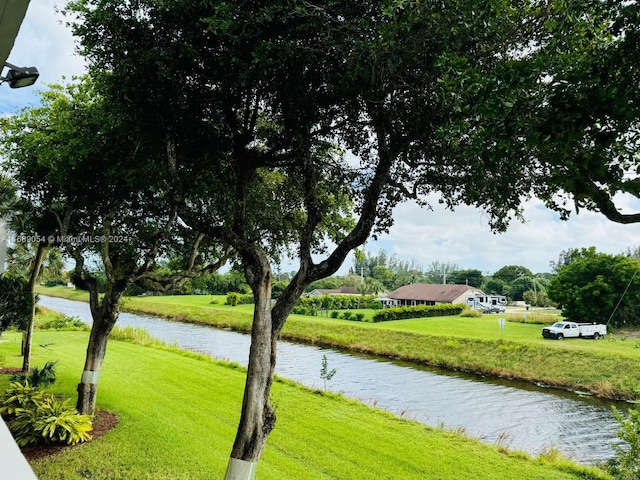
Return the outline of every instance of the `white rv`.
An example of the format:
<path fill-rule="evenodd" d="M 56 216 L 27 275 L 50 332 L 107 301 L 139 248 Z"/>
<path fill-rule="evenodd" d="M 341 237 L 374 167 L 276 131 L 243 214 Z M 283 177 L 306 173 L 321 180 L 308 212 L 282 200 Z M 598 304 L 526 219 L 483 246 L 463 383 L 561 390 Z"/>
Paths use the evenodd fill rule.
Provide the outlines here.
<path fill-rule="evenodd" d="M 505 312 L 507 301 L 506 297 L 501 295 L 497 295 L 475 294 L 475 295 L 467 297 L 466 301 L 468 306 L 483 313 L 501 313 Z"/>

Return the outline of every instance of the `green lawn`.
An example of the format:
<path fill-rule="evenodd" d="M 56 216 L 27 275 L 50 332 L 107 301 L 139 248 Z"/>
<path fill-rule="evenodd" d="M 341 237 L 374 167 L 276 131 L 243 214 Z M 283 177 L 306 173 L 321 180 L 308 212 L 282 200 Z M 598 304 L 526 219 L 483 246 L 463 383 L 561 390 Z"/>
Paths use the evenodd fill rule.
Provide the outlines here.
<path fill-rule="evenodd" d="M 637 367 L 640 357 L 640 340 L 617 335 L 598 341 L 587 339 L 545 340 L 541 335 L 542 325 L 508 322 L 501 333 L 498 324 L 498 318 L 509 315 L 486 315 L 479 318 L 465 318 L 457 316 L 394 321 L 374 324 L 321 317 L 291 315 L 281 333 L 284 338 L 386 356 L 414 362 L 501 377 L 516 378 L 563 388 L 590 392 L 606 398 L 635 399 L 639 397 L 640 371 Z M 125 300 L 123 310 L 154 315 L 176 320 L 203 323 L 245 331 L 249 330 L 252 319 L 252 305 L 244 305 L 233 307 L 224 305 L 225 296 L 161 296 L 157 297 L 132 297 Z M 42 294 L 68 296 L 78 299 L 86 299 L 88 294 L 59 287 L 39 290 Z"/>
<path fill-rule="evenodd" d="M 237 425 L 245 373 L 243 369 L 187 352 L 111 340 L 100 380 L 98 408 L 116 413 L 120 416 L 119 426 L 100 439 L 33 462 L 33 468 L 40 479 L 203 479 L 222 478 Z M 269 440 L 258 470 L 259 480 L 316 479 L 356 480 L 371 479 L 427 480 L 432 479 L 505 479 L 524 478 L 535 480 L 609 478 L 595 470 L 543 459 L 531 459 L 523 454 L 507 452 L 497 446 L 488 446 L 460 435 L 424 426 L 331 394 L 305 388 L 287 381 L 276 381 L 272 397 L 277 410 L 278 423 Z M 72 397 L 81 372 L 87 340 L 87 332 L 40 331 L 35 332 L 33 365 L 39 366 L 50 360 L 58 360 L 58 381 L 51 390 Z M 0 353 L 9 365 L 19 365 L 19 334 L 9 332 L 2 335 Z M 0 388 L 7 387 L 7 375 L 0 375 Z"/>

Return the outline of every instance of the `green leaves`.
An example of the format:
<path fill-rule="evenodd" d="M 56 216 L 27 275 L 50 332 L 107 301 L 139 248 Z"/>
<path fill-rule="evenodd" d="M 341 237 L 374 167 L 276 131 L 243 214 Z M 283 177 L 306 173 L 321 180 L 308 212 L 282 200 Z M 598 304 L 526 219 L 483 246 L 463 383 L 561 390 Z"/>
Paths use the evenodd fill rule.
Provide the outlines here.
<path fill-rule="evenodd" d="M 28 382 L 22 383 L 11 383 L 10 387 L 0 398 L 0 413 L 8 418 L 8 425 L 18 445 L 23 446 L 34 443 L 59 443 L 74 444 L 90 440 L 92 427 L 91 417 L 87 415 L 81 415 L 72 407 L 65 402 L 59 402 L 51 395 L 46 394 L 38 388 L 30 386 Z"/>
<path fill-rule="evenodd" d="M 556 276 L 551 279 L 548 288 L 549 297 L 563 306 L 563 313 L 568 319 L 579 322 L 586 321 L 593 321 L 607 324 L 611 318 L 611 326 L 618 327 L 640 325 L 640 275 L 634 275 L 640 267 L 639 261 L 622 255 L 614 256 L 597 252 L 592 248 L 573 251 L 569 262 L 558 267 Z"/>
<path fill-rule="evenodd" d="M 24 328 L 27 324 L 31 315 L 32 298 L 28 280 L 21 276 L 13 276 L 6 274 L 0 275 L 0 331 L 4 330 L 10 326 L 14 326 L 20 329 Z"/>

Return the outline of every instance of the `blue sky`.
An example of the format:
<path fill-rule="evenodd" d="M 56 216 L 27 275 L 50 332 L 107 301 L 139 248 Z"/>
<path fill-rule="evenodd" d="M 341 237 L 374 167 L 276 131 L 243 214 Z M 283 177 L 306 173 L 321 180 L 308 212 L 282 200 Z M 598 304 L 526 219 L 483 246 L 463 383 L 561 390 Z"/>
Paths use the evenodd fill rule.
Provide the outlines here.
<path fill-rule="evenodd" d="M 582 211 L 566 222 L 560 221 L 555 213 L 547 209 L 536 199 L 526 203 L 525 213 L 526 223 L 514 222 L 505 234 L 494 234 L 489 230 L 487 214 L 470 207 L 460 207 L 454 212 L 446 211 L 436 201 L 432 202 L 433 210 L 424 210 L 411 203 L 401 205 L 394 212 L 395 226 L 377 241 L 369 241 L 365 247 L 366 251 L 376 253 L 382 249 L 402 260 L 414 260 L 426 268 L 433 262 L 454 263 L 465 269 L 472 267 L 490 275 L 503 266 L 513 264 L 522 265 L 535 272 L 549 272 L 549 263 L 558 259 L 560 252 L 567 249 L 595 246 L 598 251 L 615 254 L 640 246 L 640 224 L 622 225 L 612 223 L 599 214 Z M 0 115 L 10 114 L 23 106 L 36 104 L 35 90 L 46 88 L 46 84 L 61 82 L 64 75 L 69 79 L 84 72 L 84 62 L 74 52 L 74 40 L 62 17 L 49 0 L 31 0 L 27 14 L 8 61 L 19 66 L 36 66 L 40 72 L 40 78 L 34 87 L 12 90 L 6 85 L 0 86 Z M 621 197 L 619 204 L 623 211 L 640 211 L 640 201 Z M 345 273 L 352 264 L 352 259 L 348 259 L 340 273 Z M 283 270 L 288 271 L 296 267 L 283 265 Z"/>

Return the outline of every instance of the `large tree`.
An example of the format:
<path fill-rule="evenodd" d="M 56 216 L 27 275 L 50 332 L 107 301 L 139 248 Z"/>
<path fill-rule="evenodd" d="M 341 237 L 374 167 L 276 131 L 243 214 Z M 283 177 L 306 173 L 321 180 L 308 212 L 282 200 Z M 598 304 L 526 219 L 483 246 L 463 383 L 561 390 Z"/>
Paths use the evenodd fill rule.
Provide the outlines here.
<path fill-rule="evenodd" d="M 612 255 L 596 252 L 595 247 L 589 249 L 573 250 L 571 262 L 559 268 L 556 275 L 549 283 L 548 294 L 551 299 L 561 305 L 563 313 L 570 320 L 580 322 L 595 322 L 609 324 L 614 327 L 640 326 L 640 261 L 621 255 Z"/>
<path fill-rule="evenodd" d="M 620 200 L 623 196 L 640 199 L 640 179 L 638 175 L 638 153 L 640 145 L 640 64 L 636 61 L 640 54 L 640 5 L 637 1 L 595 0 L 554 1 L 549 0 L 550 13 L 559 8 L 566 8 L 566 14 L 559 17 L 547 14 L 544 22 L 549 34 L 539 46 L 538 59 L 540 71 L 545 72 L 536 115 L 528 133 L 521 130 L 517 134 L 528 135 L 532 154 L 543 160 L 539 169 L 540 178 L 534 190 L 537 195 L 557 205 L 564 201 L 564 216 L 569 215 L 571 202 L 578 208 L 599 211 L 612 221 L 625 224 L 640 222 L 640 213 L 622 209 Z M 561 201 L 556 197 L 559 192 L 563 195 Z"/>
<path fill-rule="evenodd" d="M 557 15 L 572 19 L 567 2 L 458 1 L 441 3 L 412 1 L 312 2 L 302 1 L 78 0 L 71 5 L 79 19 L 73 26 L 103 92 L 131 122 L 157 134 L 166 147 L 168 170 L 173 179 L 181 218 L 192 227 L 236 250 L 255 299 L 251 346 L 240 422 L 226 478 L 251 478 L 276 417 L 269 400 L 279 334 L 296 301 L 310 283 L 335 273 L 349 252 L 393 224 L 392 207 L 409 198 L 424 203 L 425 194 L 436 194 L 444 205 L 474 204 L 486 211 L 492 228 L 502 231 L 519 212 L 522 199 L 534 188 L 550 205 L 564 213 L 563 205 L 554 202 L 554 193 L 570 184 L 546 183 L 552 165 L 571 164 L 571 157 L 549 158 L 535 155 L 537 115 L 546 102 L 542 93 L 547 73 L 538 59 L 552 57 L 547 48 L 558 33 L 552 26 Z M 272 265 L 280 255 L 294 251 L 300 261 L 298 270 L 273 306 L 271 302 Z"/>
<path fill-rule="evenodd" d="M 96 93 L 90 80 L 86 79 L 68 86 L 53 86 L 42 94 L 42 104 L 2 120 L 5 163 L 19 187 L 23 202 L 29 207 L 32 233 L 40 239 L 31 277 L 34 288 L 45 250 L 50 244 L 60 247 L 76 261 L 72 279 L 76 286 L 89 292 L 92 325 L 83 372 L 78 387 L 77 409 L 82 413 L 93 414 L 99 378 L 105 356 L 108 337 L 117 320 L 122 296 L 133 283 L 174 284 L 175 277 L 186 278 L 200 267 L 215 270 L 219 265 L 203 266 L 197 254 L 204 236 L 176 223 L 177 207 L 168 188 L 168 173 L 164 165 L 165 155 L 142 130 L 126 123 L 123 117 Z M 156 260 L 162 254 L 185 254 L 183 269 L 175 275 L 160 276 L 154 270 Z M 98 290 L 98 276 L 102 272 L 105 277 L 104 293 Z"/>

